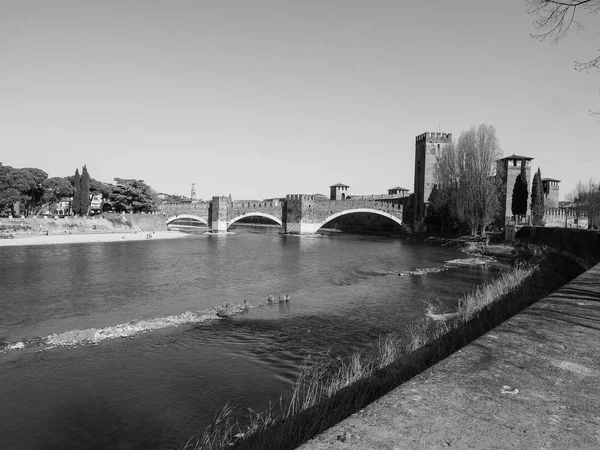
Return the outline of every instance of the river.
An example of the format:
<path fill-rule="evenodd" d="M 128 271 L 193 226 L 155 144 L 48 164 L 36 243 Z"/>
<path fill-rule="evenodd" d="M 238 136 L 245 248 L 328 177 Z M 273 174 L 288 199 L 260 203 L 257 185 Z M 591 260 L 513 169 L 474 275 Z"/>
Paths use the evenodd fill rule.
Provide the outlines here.
<path fill-rule="evenodd" d="M 94 449 L 98 448 L 181 449 L 189 437 L 201 431 L 227 402 L 260 411 L 291 388 L 295 374 L 309 356 L 336 356 L 373 349 L 380 335 L 403 330 L 408 323 L 423 317 L 430 306 L 437 312 L 452 311 L 461 294 L 490 279 L 507 267 L 501 264 L 463 265 L 455 263 L 467 256 L 455 249 L 435 247 L 409 240 L 339 234 L 308 237 L 280 235 L 277 228 L 239 228 L 227 235 L 198 234 L 172 240 L 10 247 L 0 247 L 0 449 Z M 206 320 L 206 311 L 224 302 L 242 303 L 245 299 L 254 308 L 228 319 Z M 277 296 L 288 293 L 290 302 L 260 306 L 270 295 Z"/>

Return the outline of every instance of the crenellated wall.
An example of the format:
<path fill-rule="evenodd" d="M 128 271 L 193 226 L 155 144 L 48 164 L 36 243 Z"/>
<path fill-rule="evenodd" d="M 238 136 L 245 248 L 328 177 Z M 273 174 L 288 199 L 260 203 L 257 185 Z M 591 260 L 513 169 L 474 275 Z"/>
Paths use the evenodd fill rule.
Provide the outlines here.
<path fill-rule="evenodd" d="M 546 227 L 554 227 L 573 228 L 588 229 L 588 220 L 587 216 L 574 210 L 562 208 L 546 208 L 544 212 L 544 223 Z"/>
<path fill-rule="evenodd" d="M 236 221 L 246 217 L 264 217 L 272 220 L 282 226 L 285 233 L 296 234 L 311 234 L 315 232 L 329 221 L 339 216 L 360 213 L 373 214 L 378 217 L 387 217 L 404 228 L 402 221 L 403 211 L 403 205 L 369 199 L 357 199 L 331 200 L 304 194 L 290 194 L 284 199 L 276 199 L 260 201 L 256 200 L 244 200 L 232 201 L 227 197 L 213 197 L 212 202 L 169 204 L 162 205 L 161 209 L 168 217 L 167 221 L 175 220 L 179 215 L 194 218 L 206 223 L 213 232 L 224 232 Z"/>

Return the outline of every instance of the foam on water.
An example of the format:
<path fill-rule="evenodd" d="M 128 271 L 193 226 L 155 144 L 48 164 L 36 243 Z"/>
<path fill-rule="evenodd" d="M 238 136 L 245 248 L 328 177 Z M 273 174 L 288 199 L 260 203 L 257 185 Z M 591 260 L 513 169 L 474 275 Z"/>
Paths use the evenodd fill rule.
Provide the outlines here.
<path fill-rule="evenodd" d="M 433 273 L 437 273 L 445 271 L 449 269 L 448 267 L 440 266 L 442 267 L 423 268 L 419 268 L 411 270 L 405 270 L 398 273 L 396 273 L 400 276 L 415 275 L 423 275 Z"/>
<path fill-rule="evenodd" d="M 145 332 L 183 325 L 186 324 L 201 323 L 207 320 L 218 318 L 215 312 L 188 312 L 178 315 L 146 320 L 133 321 L 126 323 L 99 329 L 93 328 L 82 330 L 74 330 L 63 333 L 50 335 L 44 338 L 46 344 L 52 346 L 70 346 L 77 345 L 81 343 L 91 343 L 96 344 L 105 340 L 133 336 Z"/>
<path fill-rule="evenodd" d="M 495 260 L 493 258 L 485 257 L 471 257 L 469 258 L 462 258 L 446 261 L 446 264 L 464 266 L 484 265 L 487 264 Z"/>
<path fill-rule="evenodd" d="M 192 312 L 188 311 L 181 314 L 153 319 L 135 320 L 125 323 L 103 328 L 92 328 L 81 330 L 74 330 L 33 339 L 25 342 L 5 343 L 4 348 L 0 347 L 0 353 L 5 353 L 10 351 L 42 346 L 46 349 L 61 347 L 75 346 L 85 344 L 97 344 L 106 340 L 129 337 L 151 331 L 184 325 L 201 323 L 211 320 L 216 320 L 235 315 L 248 310 L 252 307 L 245 303 L 241 305 L 224 304 L 211 310 Z"/>

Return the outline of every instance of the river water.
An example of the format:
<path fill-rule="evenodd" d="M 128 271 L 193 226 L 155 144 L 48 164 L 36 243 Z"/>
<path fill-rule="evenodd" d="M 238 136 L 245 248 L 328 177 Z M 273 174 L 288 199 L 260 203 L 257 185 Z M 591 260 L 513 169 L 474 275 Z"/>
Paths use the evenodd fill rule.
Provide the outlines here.
<path fill-rule="evenodd" d="M 506 269 L 502 264 L 466 265 L 456 263 L 467 256 L 457 250 L 430 246 L 414 241 L 369 236 L 333 235 L 306 237 L 280 235 L 278 229 L 238 229 L 231 235 L 198 234 L 171 240 L 14 247 L 0 247 L 0 449 L 183 448 L 188 438 L 201 431 L 226 402 L 260 411 L 291 387 L 296 373 L 309 356 L 342 355 L 374 348 L 380 335 L 402 331 L 409 322 L 422 318 L 430 306 L 437 312 L 452 311 L 461 295 Z M 240 303 L 245 300 L 255 308 L 232 318 L 216 320 L 205 311 L 224 302 Z M 271 295 L 289 294 L 290 302 L 259 306 Z"/>

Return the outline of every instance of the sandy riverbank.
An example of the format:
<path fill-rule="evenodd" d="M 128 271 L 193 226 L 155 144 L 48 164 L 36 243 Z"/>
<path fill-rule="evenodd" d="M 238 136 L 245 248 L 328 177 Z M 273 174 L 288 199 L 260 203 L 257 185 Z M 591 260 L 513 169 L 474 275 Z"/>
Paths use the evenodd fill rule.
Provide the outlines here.
<path fill-rule="evenodd" d="M 148 233 L 143 231 L 138 232 L 123 232 L 95 233 L 34 235 L 17 235 L 11 239 L 0 239 L 0 247 L 11 246 L 38 245 L 60 244 L 108 242 L 134 241 L 156 239 L 173 239 L 185 237 L 185 233 L 173 231 L 158 231 L 151 234 L 152 238 L 148 237 Z"/>

